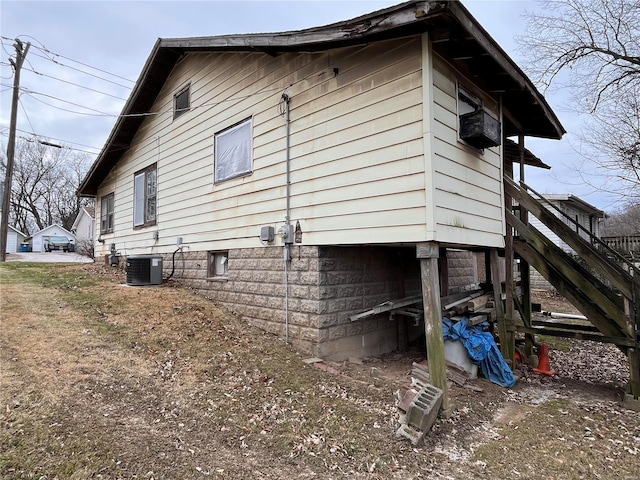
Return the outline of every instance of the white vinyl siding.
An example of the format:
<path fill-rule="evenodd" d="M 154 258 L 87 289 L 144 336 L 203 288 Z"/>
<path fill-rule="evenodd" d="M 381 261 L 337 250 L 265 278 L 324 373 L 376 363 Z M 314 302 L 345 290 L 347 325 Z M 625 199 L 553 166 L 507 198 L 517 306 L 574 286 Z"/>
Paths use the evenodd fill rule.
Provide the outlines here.
<path fill-rule="evenodd" d="M 458 94 L 456 86 L 459 80 L 466 86 L 471 84 L 470 80 L 464 79 L 439 57 L 434 55 L 433 60 L 433 159 L 434 164 L 433 193 L 433 201 L 435 205 L 436 239 L 441 242 L 502 247 L 504 243 L 505 228 L 502 185 L 502 166 L 501 147 L 488 148 L 481 151 L 465 144 L 459 140 L 458 130 Z M 494 117 L 499 118 L 499 107 L 495 100 L 474 91 L 472 93 Z"/>

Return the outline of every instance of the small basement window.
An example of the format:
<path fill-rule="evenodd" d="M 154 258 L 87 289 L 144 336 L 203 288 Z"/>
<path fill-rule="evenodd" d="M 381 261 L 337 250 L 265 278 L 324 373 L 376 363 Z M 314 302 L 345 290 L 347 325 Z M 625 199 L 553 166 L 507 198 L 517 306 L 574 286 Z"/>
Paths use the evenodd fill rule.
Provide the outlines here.
<path fill-rule="evenodd" d="M 190 110 L 190 85 L 186 85 L 188 86 L 183 87 L 179 92 L 174 95 L 174 114 L 173 118 L 175 119 L 179 117 Z"/>
<path fill-rule="evenodd" d="M 220 251 L 216 252 L 209 252 L 208 257 L 208 278 L 215 279 L 226 279 L 228 275 L 228 251 Z"/>

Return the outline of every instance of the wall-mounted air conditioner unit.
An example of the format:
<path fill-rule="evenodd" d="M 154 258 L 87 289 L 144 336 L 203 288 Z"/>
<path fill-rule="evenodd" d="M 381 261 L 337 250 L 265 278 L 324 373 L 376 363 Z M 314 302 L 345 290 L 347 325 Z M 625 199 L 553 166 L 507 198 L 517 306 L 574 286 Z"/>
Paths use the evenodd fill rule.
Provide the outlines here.
<path fill-rule="evenodd" d="M 162 256 L 150 254 L 140 254 L 127 256 L 126 281 L 127 285 L 139 286 L 154 285 L 158 285 L 162 284 L 162 277 L 163 261 Z"/>
<path fill-rule="evenodd" d="M 476 148 L 485 148 L 497 146 L 501 145 L 501 133 L 500 122 L 485 111 L 480 109 L 480 110 L 460 116 L 460 138 Z"/>

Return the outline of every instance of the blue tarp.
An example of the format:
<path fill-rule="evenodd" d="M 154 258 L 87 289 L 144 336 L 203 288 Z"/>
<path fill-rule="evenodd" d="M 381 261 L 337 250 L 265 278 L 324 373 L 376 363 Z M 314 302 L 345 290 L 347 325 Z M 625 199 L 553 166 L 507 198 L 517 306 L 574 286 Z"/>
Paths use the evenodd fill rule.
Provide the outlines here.
<path fill-rule="evenodd" d="M 444 340 L 460 340 L 467 350 L 472 361 L 481 367 L 483 375 L 492 382 L 505 387 L 512 387 L 516 381 L 512 371 L 505 361 L 495 342 L 493 335 L 484 329 L 489 326 L 487 322 L 472 326 L 468 326 L 467 318 L 463 317 L 460 321 L 454 322 L 446 317 L 442 319 Z"/>

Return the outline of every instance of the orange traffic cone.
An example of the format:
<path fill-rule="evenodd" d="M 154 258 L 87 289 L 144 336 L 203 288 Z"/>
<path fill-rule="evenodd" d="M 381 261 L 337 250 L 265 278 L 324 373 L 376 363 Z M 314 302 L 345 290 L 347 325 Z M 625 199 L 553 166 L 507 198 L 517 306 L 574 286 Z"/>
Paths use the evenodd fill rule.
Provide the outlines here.
<path fill-rule="evenodd" d="M 546 343 L 542 343 L 541 345 L 539 357 L 539 363 L 538 368 L 533 368 L 534 372 L 548 376 L 555 376 L 555 371 L 550 369 L 550 366 L 548 354 L 548 346 Z"/>

